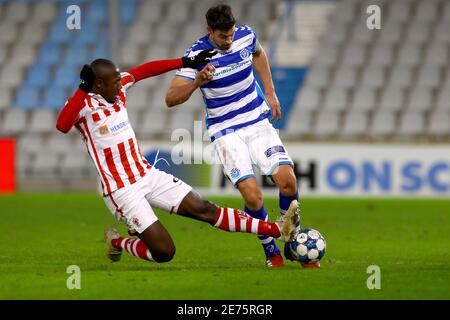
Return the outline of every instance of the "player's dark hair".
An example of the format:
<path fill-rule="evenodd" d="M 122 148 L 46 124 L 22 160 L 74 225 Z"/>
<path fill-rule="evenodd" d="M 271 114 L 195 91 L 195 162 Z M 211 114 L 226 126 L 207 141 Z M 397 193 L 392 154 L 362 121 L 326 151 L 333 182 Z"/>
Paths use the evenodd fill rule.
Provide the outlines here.
<path fill-rule="evenodd" d="M 213 30 L 217 29 L 223 31 L 227 31 L 231 29 L 236 23 L 236 21 L 234 17 L 230 6 L 225 4 L 220 4 L 213 7 L 209 8 L 205 16 L 207 21 L 208 26 Z"/>
<path fill-rule="evenodd" d="M 94 71 L 96 75 L 101 77 L 102 74 L 101 69 L 105 69 L 110 68 L 116 69 L 116 67 L 114 63 L 111 60 L 100 58 L 91 62 L 90 66 L 91 66 Z"/>

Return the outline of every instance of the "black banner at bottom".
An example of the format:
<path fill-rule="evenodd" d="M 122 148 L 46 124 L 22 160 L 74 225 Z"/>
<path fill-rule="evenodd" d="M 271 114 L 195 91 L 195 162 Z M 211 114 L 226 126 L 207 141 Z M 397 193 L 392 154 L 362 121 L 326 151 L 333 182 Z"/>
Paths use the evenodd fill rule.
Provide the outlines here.
<path fill-rule="evenodd" d="M 53 314 L 52 310 L 58 309 L 58 319 L 77 316 L 84 317 L 97 315 L 103 318 L 108 316 L 134 318 L 138 315 L 155 319 L 281 319 L 285 317 L 300 319 L 322 318 L 328 315 L 334 317 L 342 316 L 348 318 L 385 317 L 387 313 L 392 316 L 396 313 L 404 317 L 409 313 L 418 316 L 422 313 L 428 317 L 439 312 L 448 310 L 450 304 L 449 301 L 422 301 L 402 300 L 398 301 L 386 300 L 322 300 L 264 300 L 260 301 L 240 300 L 169 300 L 140 300 L 136 301 L 128 300 L 76 300 L 72 301 L 62 300 L 51 301 L 47 300 L 21 300 L 7 301 L 0 301 L 0 307 L 4 313 L 9 309 L 17 316 L 24 312 L 31 312 L 34 318 L 41 313 L 47 317 Z"/>

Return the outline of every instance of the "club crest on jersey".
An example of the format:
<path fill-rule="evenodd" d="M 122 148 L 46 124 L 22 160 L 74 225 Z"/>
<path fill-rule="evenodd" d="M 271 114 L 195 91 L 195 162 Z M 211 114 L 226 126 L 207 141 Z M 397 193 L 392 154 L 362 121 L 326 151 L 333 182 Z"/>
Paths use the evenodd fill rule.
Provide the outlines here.
<path fill-rule="evenodd" d="M 133 217 L 132 222 L 136 227 L 140 227 L 141 225 L 141 224 L 138 218 L 137 217 Z"/>
<path fill-rule="evenodd" d="M 249 50 L 246 48 L 242 49 L 240 52 L 240 56 L 243 60 L 247 59 L 250 55 L 251 54 Z"/>
<path fill-rule="evenodd" d="M 237 168 L 233 168 L 230 173 L 231 178 L 238 178 L 240 175 L 240 170 Z"/>
<path fill-rule="evenodd" d="M 99 127 L 99 132 L 101 135 L 102 136 L 106 136 L 110 134 L 110 132 L 108 127 L 106 124 Z"/>

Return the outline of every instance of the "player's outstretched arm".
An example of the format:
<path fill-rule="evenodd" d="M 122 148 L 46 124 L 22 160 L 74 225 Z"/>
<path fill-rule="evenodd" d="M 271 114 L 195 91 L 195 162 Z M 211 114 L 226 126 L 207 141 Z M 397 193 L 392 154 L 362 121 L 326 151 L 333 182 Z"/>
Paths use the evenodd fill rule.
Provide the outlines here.
<path fill-rule="evenodd" d="M 60 131 L 64 133 L 68 133 L 77 120 L 79 113 L 84 106 L 84 101 L 92 88 L 96 77 L 95 73 L 92 68 L 88 65 L 84 65 L 80 73 L 80 83 L 79 87 L 73 95 L 73 96 L 69 98 L 60 112 L 57 119 L 56 128 Z"/>
<path fill-rule="evenodd" d="M 135 82 L 154 76 L 160 75 L 169 71 L 181 68 L 191 68 L 195 69 L 200 67 L 206 64 L 211 58 L 215 53 L 213 50 L 204 50 L 194 57 L 190 58 L 184 57 L 176 59 L 162 60 L 150 61 L 140 65 L 127 70 L 128 73 L 132 74 L 135 79 Z"/>
<path fill-rule="evenodd" d="M 181 77 L 175 76 L 166 94 L 166 99 L 165 99 L 167 107 L 172 107 L 176 105 L 181 104 L 188 100 L 194 91 L 202 85 L 212 80 L 215 68 L 213 66 L 208 64 L 197 74 L 195 79 L 191 80 Z"/>
<path fill-rule="evenodd" d="M 137 82 L 144 79 L 162 74 L 175 69 L 181 68 L 183 64 L 181 58 L 176 59 L 160 60 L 150 61 L 145 63 L 134 67 L 126 71 L 131 74 L 134 78 L 136 83 Z"/>

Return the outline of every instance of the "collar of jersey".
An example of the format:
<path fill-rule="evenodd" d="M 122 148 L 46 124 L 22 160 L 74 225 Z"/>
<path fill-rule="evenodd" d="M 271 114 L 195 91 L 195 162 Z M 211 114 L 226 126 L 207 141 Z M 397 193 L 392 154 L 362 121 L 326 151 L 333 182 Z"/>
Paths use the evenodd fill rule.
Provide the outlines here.
<path fill-rule="evenodd" d="M 118 97 L 116 97 L 116 101 L 113 103 L 108 102 L 104 97 L 99 94 L 91 92 L 90 91 L 89 96 L 96 99 L 106 106 L 112 106 L 116 104 L 118 99 Z M 98 107 L 102 108 L 101 106 Z"/>

